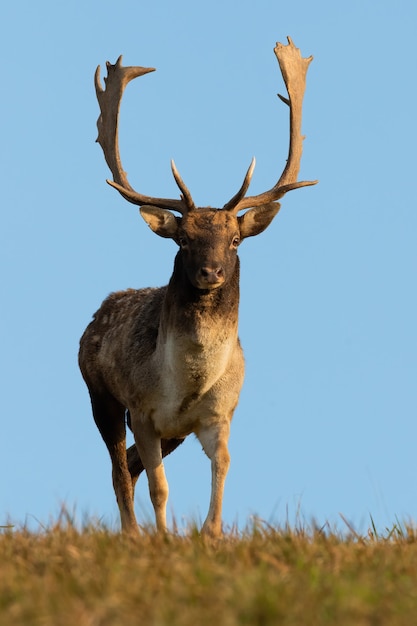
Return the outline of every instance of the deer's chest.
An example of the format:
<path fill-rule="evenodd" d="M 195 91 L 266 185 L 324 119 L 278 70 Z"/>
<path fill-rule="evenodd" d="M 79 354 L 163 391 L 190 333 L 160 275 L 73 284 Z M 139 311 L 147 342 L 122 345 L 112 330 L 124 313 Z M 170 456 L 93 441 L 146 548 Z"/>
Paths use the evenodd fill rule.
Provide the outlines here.
<path fill-rule="evenodd" d="M 173 334 L 167 336 L 159 351 L 159 372 L 158 397 L 151 415 L 155 426 L 163 436 L 187 434 L 195 429 L 196 422 L 219 412 L 224 413 L 230 412 L 235 401 L 236 392 L 231 389 L 237 386 L 230 379 L 230 401 L 227 390 L 227 381 L 232 374 L 230 365 L 241 354 L 236 337 L 212 336 L 210 341 L 199 342 Z M 239 390 L 242 382 L 238 381 Z"/>

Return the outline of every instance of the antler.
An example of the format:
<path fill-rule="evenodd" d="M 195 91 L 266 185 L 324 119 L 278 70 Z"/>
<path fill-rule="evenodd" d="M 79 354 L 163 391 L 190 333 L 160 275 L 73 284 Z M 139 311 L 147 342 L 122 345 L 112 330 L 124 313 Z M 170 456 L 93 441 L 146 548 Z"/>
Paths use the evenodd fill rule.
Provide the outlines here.
<path fill-rule="evenodd" d="M 181 192 L 181 199 L 162 199 L 144 195 L 137 192 L 129 184 L 126 173 L 123 169 L 119 153 L 118 136 L 118 120 L 121 101 L 125 87 L 132 79 L 156 70 L 137 66 L 122 67 L 122 56 L 120 56 L 114 65 L 106 61 L 107 73 L 105 80 L 105 90 L 101 87 L 100 76 L 100 66 L 97 67 L 95 74 L 95 85 L 97 97 L 101 112 L 97 121 L 98 135 L 97 142 L 101 145 L 107 163 L 113 175 L 113 181 L 107 180 L 110 185 L 117 189 L 126 200 L 140 206 L 149 205 L 156 207 L 175 210 L 179 212 L 184 213 L 195 208 L 191 195 L 180 176 L 173 161 L 171 165 L 174 177 Z"/>
<path fill-rule="evenodd" d="M 97 121 L 98 135 L 97 141 L 102 147 L 106 161 L 113 175 L 113 181 L 107 180 L 110 185 L 117 189 L 126 200 L 140 206 L 146 205 L 178 211 L 182 214 L 195 209 L 194 202 L 173 161 L 171 165 L 174 178 L 181 192 L 181 199 L 165 199 L 148 196 L 136 192 L 129 183 L 121 162 L 118 143 L 118 120 L 121 101 L 125 87 L 132 79 L 156 70 L 137 66 L 122 67 L 122 55 L 115 64 L 106 63 L 108 76 L 104 79 L 106 87 L 104 91 L 100 82 L 100 66 L 96 67 L 95 86 L 101 113 Z M 280 99 L 290 107 L 290 133 L 289 152 L 286 165 L 277 183 L 270 190 L 255 196 L 244 197 L 250 184 L 255 165 L 255 159 L 253 159 L 240 189 L 231 200 L 224 205 L 223 209 L 235 213 L 245 209 L 265 205 L 278 200 L 291 190 L 315 184 L 319 181 L 297 181 L 302 153 L 303 138 L 301 134 L 302 104 L 305 90 L 307 70 L 313 57 L 304 58 L 288 36 L 288 46 L 278 43 L 274 49 L 288 93 L 288 98 L 278 94 Z"/>
<path fill-rule="evenodd" d="M 271 203 L 283 197 L 288 191 L 302 187 L 316 184 L 319 181 L 304 181 L 296 182 L 300 166 L 304 138 L 301 134 L 302 105 L 305 89 L 307 70 L 313 57 L 303 58 L 299 49 L 295 47 L 289 36 L 287 47 L 278 42 L 274 50 L 288 93 L 288 98 L 278 94 L 279 98 L 290 107 L 290 133 L 289 152 L 286 165 L 276 185 L 268 191 L 255 196 L 245 197 L 254 168 L 254 160 L 253 160 L 240 190 L 223 208 L 236 213 L 241 210 Z"/>

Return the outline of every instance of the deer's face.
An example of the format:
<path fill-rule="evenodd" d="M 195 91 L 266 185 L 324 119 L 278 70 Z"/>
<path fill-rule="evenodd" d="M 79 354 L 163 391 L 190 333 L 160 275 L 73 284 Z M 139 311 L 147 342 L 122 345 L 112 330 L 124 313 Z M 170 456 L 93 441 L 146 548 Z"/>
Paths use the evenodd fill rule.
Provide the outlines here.
<path fill-rule="evenodd" d="M 182 217 L 179 221 L 177 235 L 175 239 L 180 247 L 183 265 L 191 284 L 199 289 L 214 289 L 219 287 L 233 275 L 236 266 L 237 250 L 240 243 L 240 232 L 237 218 L 233 215 L 224 211 L 209 209 L 203 209 L 194 211 Z"/>
<path fill-rule="evenodd" d="M 214 289 L 219 287 L 230 279 L 234 272 L 236 264 L 238 246 L 244 238 L 259 234 L 268 226 L 279 209 L 279 203 L 270 204 L 251 209 L 241 216 L 237 216 L 233 211 L 210 209 L 195 209 L 186 213 L 181 217 L 176 217 L 170 211 L 156 207 L 144 206 L 140 208 L 141 215 L 153 231 L 160 236 L 173 239 L 179 246 L 183 266 L 191 284 L 199 289 Z"/>

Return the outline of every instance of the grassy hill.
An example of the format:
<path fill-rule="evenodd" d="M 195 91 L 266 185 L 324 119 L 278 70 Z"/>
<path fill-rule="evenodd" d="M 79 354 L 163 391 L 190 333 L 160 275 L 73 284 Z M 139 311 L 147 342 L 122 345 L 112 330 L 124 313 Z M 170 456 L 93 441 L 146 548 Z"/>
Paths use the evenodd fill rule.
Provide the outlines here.
<path fill-rule="evenodd" d="M 325 529 L 277 529 L 259 523 L 242 533 L 230 533 L 217 542 L 205 542 L 193 528 L 184 537 L 173 534 L 161 537 L 147 529 L 135 540 L 94 524 L 87 524 L 78 531 L 70 519 L 63 519 L 36 533 L 14 527 L 0 529 L 0 624 L 6 626 L 24 625 L 55 626 L 150 626 L 319 625 L 411 625 L 417 623 L 417 531 L 397 524 L 383 536 L 378 536 L 372 527 L 366 536 L 360 536 L 351 528 L 345 536 Z"/>

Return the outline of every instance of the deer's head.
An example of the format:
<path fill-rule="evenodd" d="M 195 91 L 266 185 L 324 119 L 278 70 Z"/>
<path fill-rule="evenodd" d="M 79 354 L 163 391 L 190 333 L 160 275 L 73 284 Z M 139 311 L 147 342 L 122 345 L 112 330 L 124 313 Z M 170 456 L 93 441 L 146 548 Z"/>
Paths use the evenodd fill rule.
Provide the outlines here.
<path fill-rule="evenodd" d="M 237 216 L 231 211 L 225 211 L 214 209 L 196 209 L 187 213 L 180 218 L 175 216 L 168 210 L 149 206 L 145 206 L 140 209 L 140 213 L 152 230 L 158 235 L 171 238 L 178 244 L 186 272 L 191 283 L 196 287 L 202 289 L 211 289 L 221 286 L 233 274 L 236 263 L 237 251 L 238 247 L 244 238 L 258 234 L 267 227 L 279 209 L 279 204 L 272 203 L 267 207 L 263 207 L 262 211 L 252 209 L 241 216 Z"/>
<path fill-rule="evenodd" d="M 96 69 L 95 86 L 101 112 L 97 122 L 99 142 L 114 179 L 107 182 L 119 191 L 126 200 L 140 206 L 141 215 L 156 234 L 173 239 L 177 243 L 190 282 L 199 289 L 211 289 L 221 286 L 233 272 L 236 264 L 237 248 L 243 239 L 259 234 L 268 226 L 280 208 L 279 199 L 292 189 L 314 184 L 318 181 L 297 181 L 302 152 L 301 118 L 307 68 L 313 57 L 303 58 L 289 37 L 287 46 L 278 43 L 274 49 L 288 93 L 288 97 L 278 96 L 290 107 L 290 132 L 289 153 L 286 165 L 277 183 L 270 190 L 255 196 L 246 196 L 252 176 L 255 164 L 253 159 L 239 191 L 221 209 L 197 208 L 173 161 L 171 165 L 173 174 L 181 193 L 179 199 L 164 199 L 147 196 L 137 192 L 130 186 L 120 160 L 118 141 L 118 119 L 121 99 L 126 86 L 131 80 L 154 70 L 153 68 L 133 67 L 123 67 L 121 55 L 114 66 L 107 62 L 106 90 L 102 89 L 100 82 L 100 67 Z M 237 214 L 245 209 L 244 215 Z"/>

